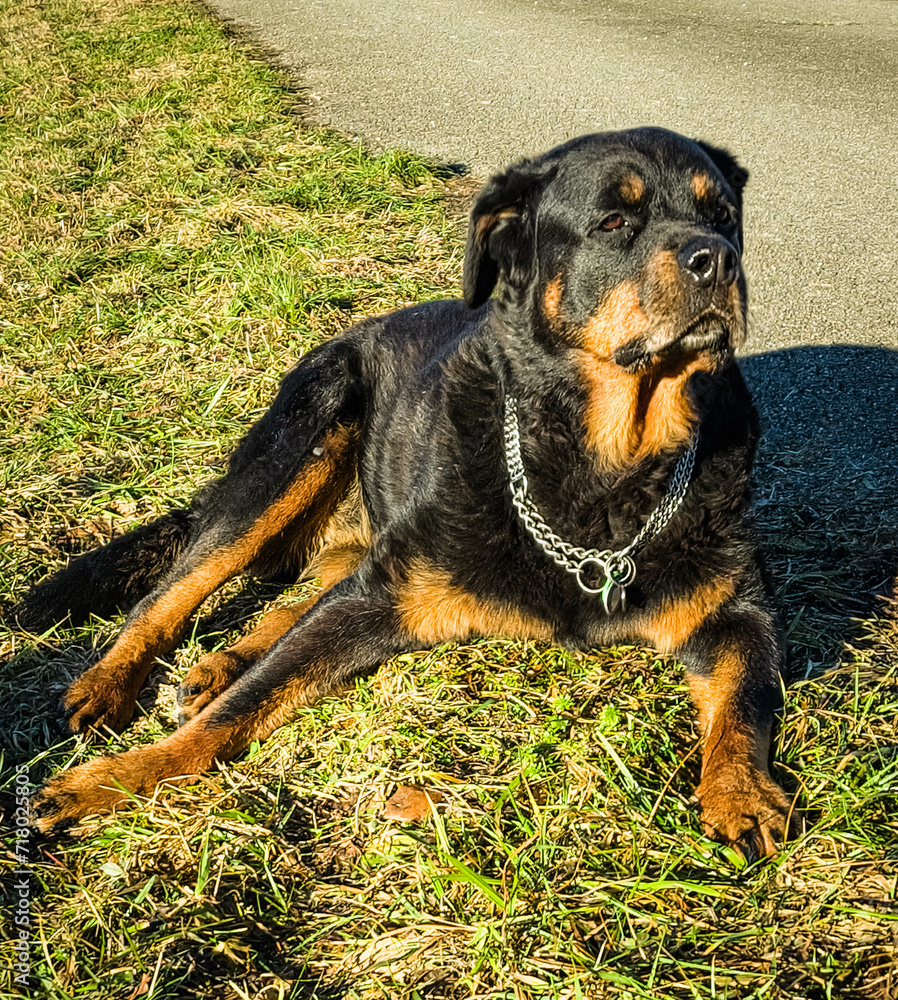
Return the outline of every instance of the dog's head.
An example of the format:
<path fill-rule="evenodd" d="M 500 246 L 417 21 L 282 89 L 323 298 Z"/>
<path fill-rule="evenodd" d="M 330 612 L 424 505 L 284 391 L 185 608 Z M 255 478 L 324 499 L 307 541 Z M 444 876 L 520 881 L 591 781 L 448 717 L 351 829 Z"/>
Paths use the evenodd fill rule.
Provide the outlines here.
<path fill-rule="evenodd" d="M 742 265 L 741 194 L 748 175 L 729 153 L 661 129 L 643 128 L 623 132 L 595 134 L 571 141 L 538 158 L 521 162 L 493 178 L 480 195 L 472 212 L 464 274 L 464 295 L 469 307 L 484 304 L 501 278 L 503 308 L 525 308 L 533 327 L 632 373 L 702 355 L 708 367 L 715 367 L 745 340 L 746 290 Z"/>

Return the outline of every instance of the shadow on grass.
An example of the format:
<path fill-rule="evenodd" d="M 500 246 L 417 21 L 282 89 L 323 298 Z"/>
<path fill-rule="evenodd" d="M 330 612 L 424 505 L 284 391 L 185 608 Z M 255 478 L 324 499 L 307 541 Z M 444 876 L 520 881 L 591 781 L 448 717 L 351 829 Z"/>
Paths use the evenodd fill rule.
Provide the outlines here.
<path fill-rule="evenodd" d="M 740 363 L 761 415 L 762 437 L 755 468 L 757 522 L 787 636 L 789 680 L 837 665 L 845 644 L 860 641 L 859 621 L 883 616 L 883 598 L 893 591 L 898 560 L 898 351 L 860 345 L 795 348 L 743 358 Z"/>
<path fill-rule="evenodd" d="M 69 685 L 110 648 L 121 628 L 121 619 L 107 624 L 100 621 L 71 632 L 62 627 L 33 645 L 28 644 L 19 652 L 0 664 L 0 690 L 7 693 L 0 703 L 0 749 L 0 785 L 18 764 L 28 762 L 43 751 L 50 751 L 33 770 L 31 780 L 40 782 L 58 769 L 76 743 L 65 723 L 60 702 Z M 239 590 L 220 600 L 210 612 L 199 617 L 179 647 L 193 634 L 204 654 L 224 645 L 229 633 L 248 630 L 255 616 L 286 589 L 287 582 L 249 580 Z M 170 683 L 176 653 L 172 653 L 153 669 L 139 696 L 135 719 L 154 714 L 162 685 Z M 106 749 L 110 753 L 128 749 L 134 722 L 120 736 L 113 738 Z"/>

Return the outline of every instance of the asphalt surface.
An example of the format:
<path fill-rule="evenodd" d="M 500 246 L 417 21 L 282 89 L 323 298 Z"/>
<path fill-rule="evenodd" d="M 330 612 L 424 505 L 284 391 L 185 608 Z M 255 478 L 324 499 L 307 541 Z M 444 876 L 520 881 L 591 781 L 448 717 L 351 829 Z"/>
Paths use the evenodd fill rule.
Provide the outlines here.
<path fill-rule="evenodd" d="M 245 28 L 307 87 L 310 119 L 360 136 L 375 146 L 402 146 L 466 168 L 479 177 L 582 133 L 647 124 L 662 126 L 730 148 L 752 172 L 746 195 L 746 264 L 751 298 L 750 338 L 743 367 L 760 407 L 765 433 L 757 474 L 762 504 L 790 507 L 824 547 L 848 531 L 850 548 L 874 546 L 895 567 L 898 539 L 898 6 L 897 0 L 719 0 L 712 4 L 664 0 L 205 0 L 214 13 Z M 878 587 L 872 574 L 858 588 Z"/>

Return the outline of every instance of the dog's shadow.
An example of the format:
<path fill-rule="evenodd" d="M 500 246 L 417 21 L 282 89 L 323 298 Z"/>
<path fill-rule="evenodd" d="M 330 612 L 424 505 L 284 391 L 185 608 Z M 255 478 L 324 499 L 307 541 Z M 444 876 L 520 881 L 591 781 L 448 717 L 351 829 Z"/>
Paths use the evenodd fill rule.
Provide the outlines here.
<path fill-rule="evenodd" d="M 898 565 L 898 351 L 861 345 L 794 348 L 742 358 L 741 366 L 760 413 L 763 431 L 754 472 L 757 522 L 783 621 L 789 650 L 788 675 L 792 680 L 838 665 L 846 643 L 862 642 L 863 622 L 884 616 L 884 597 L 893 593 Z"/>

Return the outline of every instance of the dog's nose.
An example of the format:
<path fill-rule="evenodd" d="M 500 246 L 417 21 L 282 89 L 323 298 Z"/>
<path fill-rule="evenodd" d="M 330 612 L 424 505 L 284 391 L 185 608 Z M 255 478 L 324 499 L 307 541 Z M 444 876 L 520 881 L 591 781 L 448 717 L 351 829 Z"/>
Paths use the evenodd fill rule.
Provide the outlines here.
<path fill-rule="evenodd" d="M 730 284 L 735 280 L 739 264 L 738 256 L 734 248 L 726 241 L 705 237 L 696 237 L 688 242 L 678 253 L 679 264 L 686 274 L 700 286 L 713 286 L 717 284 Z"/>

